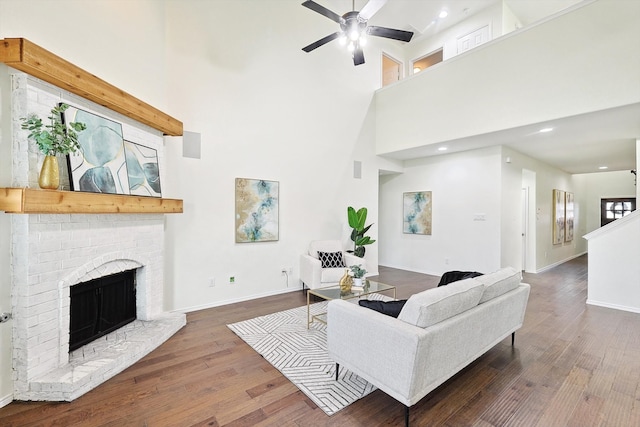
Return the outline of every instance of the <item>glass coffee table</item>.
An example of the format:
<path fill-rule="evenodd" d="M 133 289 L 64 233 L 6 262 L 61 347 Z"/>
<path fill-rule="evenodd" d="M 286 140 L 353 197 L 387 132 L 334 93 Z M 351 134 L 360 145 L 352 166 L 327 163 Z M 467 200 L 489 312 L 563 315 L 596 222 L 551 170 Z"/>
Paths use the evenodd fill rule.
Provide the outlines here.
<path fill-rule="evenodd" d="M 345 300 L 349 299 L 358 298 L 375 293 L 389 291 L 393 291 L 393 298 L 396 299 L 396 287 L 372 280 L 365 280 L 362 287 L 353 286 L 351 291 L 347 293 L 342 292 L 339 285 L 307 290 L 307 319 L 308 321 L 307 328 L 316 320 L 325 324 L 327 323 L 326 312 L 311 315 L 310 310 L 310 294 L 325 300 L 341 299 Z"/>

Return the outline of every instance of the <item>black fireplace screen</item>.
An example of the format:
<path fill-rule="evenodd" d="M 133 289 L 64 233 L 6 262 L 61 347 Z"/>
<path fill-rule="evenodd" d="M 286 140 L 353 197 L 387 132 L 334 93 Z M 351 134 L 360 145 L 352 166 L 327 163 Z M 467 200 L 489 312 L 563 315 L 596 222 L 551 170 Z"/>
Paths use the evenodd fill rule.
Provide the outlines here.
<path fill-rule="evenodd" d="M 74 350 L 131 322 L 136 319 L 136 300 L 135 269 L 122 272 L 75 285 L 70 288 L 71 305 L 70 314 L 70 333 L 69 352 Z"/>

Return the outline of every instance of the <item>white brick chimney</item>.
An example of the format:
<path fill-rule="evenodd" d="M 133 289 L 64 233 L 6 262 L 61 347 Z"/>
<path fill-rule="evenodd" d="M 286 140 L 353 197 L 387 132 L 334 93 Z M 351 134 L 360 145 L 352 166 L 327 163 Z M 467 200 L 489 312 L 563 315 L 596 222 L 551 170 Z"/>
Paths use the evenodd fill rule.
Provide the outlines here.
<path fill-rule="evenodd" d="M 73 214 L 11 214 L 11 265 L 12 287 L 14 396 L 18 400 L 73 400 L 134 363 L 161 344 L 185 324 L 185 314 L 164 312 L 163 303 L 164 241 L 164 214 Z M 53 106 L 62 101 L 122 123 L 126 139 L 157 149 L 161 175 L 163 162 L 163 137 L 158 131 L 18 71 L 10 70 L 12 74 L 12 108 L 13 140 L 12 187 L 38 187 L 37 178 L 42 158 L 34 145 L 26 140 L 27 132 L 20 129 L 20 118 L 32 112 L 46 118 Z M 69 354 L 69 327 L 70 287 L 78 283 L 129 269 L 136 269 L 137 295 L 137 320 Z M 60 157 L 62 189 L 70 189 L 64 159 Z"/>

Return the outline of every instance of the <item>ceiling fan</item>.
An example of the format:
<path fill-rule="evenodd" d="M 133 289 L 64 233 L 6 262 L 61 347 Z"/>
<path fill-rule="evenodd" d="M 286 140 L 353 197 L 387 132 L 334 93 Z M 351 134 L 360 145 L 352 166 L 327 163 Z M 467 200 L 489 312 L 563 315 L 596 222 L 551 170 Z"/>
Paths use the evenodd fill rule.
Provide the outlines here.
<path fill-rule="evenodd" d="M 339 39 L 341 44 L 345 44 L 352 53 L 355 66 L 363 64 L 365 62 L 362 48 L 366 41 L 364 34 L 380 37 L 409 42 L 413 36 L 413 32 L 376 26 L 367 26 L 367 22 L 374 14 L 380 10 L 387 0 L 369 0 L 359 12 L 354 10 L 348 12 L 341 16 L 319 4 L 311 0 L 307 0 L 302 5 L 336 22 L 340 25 L 340 30 L 321 39 L 301 49 L 307 53 L 335 39 Z M 352 9 L 355 9 L 355 0 L 352 0 Z"/>

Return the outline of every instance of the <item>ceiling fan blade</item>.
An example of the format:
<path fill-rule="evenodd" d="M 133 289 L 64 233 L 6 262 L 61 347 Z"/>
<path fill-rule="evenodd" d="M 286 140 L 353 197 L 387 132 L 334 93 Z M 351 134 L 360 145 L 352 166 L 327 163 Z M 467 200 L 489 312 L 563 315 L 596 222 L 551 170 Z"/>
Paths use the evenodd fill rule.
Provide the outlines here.
<path fill-rule="evenodd" d="M 317 48 L 337 38 L 338 38 L 341 33 L 342 32 L 336 32 L 334 33 L 329 35 L 301 49 L 304 51 L 308 53 Z"/>
<path fill-rule="evenodd" d="M 354 51 L 353 54 L 353 58 L 354 66 L 360 65 L 365 63 L 363 51 L 361 47 L 357 47 Z"/>
<path fill-rule="evenodd" d="M 369 26 L 367 29 L 367 34 L 374 36 L 388 38 L 408 42 L 410 41 L 414 33 L 407 31 L 375 26 Z"/>
<path fill-rule="evenodd" d="M 339 15 L 335 13 L 321 5 L 311 0 L 306 0 L 302 5 L 340 24 L 344 24 L 344 19 Z"/>
<path fill-rule="evenodd" d="M 368 20 L 376 13 L 386 4 L 387 0 L 369 0 L 365 5 L 359 12 L 360 17 L 365 20 Z"/>

